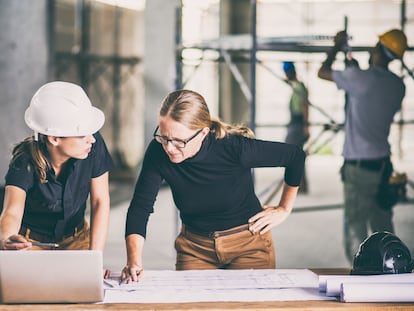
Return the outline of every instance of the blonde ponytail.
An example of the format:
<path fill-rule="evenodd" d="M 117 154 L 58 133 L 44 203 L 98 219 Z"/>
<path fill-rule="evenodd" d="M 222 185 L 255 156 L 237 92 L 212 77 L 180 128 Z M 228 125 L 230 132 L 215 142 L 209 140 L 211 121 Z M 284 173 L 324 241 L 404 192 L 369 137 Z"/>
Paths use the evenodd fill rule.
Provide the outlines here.
<path fill-rule="evenodd" d="M 218 118 L 211 118 L 211 125 L 210 129 L 217 139 L 221 139 L 228 135 L 236 135 L 243 136 L 249 138 L 254 138 L 255 136 L 253 132 L 250 128 L 243 125 L 235 124 L 237 125 L 232 125 L 219 120 Z"/>

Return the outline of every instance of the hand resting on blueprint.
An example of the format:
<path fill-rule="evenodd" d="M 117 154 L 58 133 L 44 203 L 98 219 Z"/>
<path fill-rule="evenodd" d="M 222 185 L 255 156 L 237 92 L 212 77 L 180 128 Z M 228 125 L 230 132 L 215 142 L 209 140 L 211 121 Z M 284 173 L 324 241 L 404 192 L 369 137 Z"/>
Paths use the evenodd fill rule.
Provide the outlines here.
<path fill-rule="evenodd" d="M 137 282 L 142 279 L 143 274 L 143 268 L 137 265 L 130 265 L 132 266 L 126 265 L 123 269 L 121 273 L 120 282 L 120 284 L 129 284 L 133 282 Z"/>
<path fill-rule="evenodd" d="M 120 280 L 121 284 L 128 284 L 132 282 L 137 282 L 141 280 L 143 276 L 144 269 L 142 263 L 142 256 L 141 256 L 144 243 L 144 239 L 141 235 L 135 234 L 130 234 L 126 239 L 127 246 L 130 250 L 127 257 L 127 263 L 123 269 L 121 273 Z"/>

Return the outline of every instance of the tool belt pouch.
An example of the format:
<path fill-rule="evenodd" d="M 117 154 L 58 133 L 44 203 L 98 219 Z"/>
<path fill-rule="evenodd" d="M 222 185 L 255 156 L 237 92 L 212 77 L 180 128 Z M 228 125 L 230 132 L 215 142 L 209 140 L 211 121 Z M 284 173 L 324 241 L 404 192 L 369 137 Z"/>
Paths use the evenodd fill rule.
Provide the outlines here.
<path fill-rule="evenodd" d="M 406 193 L 407 175 L 404 173 L 391 172 L 391 173 L 384 171 L 383 177 L 379 187 L 378 192 L 377 198 L 380 206 L 385 209 L 391 209 L 397 202 L 406 201 Z"/>

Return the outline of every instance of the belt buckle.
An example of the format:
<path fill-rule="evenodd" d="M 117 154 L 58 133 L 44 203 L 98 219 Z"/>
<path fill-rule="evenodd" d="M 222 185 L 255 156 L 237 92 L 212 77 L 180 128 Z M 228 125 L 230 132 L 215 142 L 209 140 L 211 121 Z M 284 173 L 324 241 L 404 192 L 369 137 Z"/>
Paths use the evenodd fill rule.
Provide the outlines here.
<path fill-rule="evenodd" d="M 242 232 L 246 230 L 248 230 L 248 225 L 246 226 L 240 227 L 240 228 L 224 230 L 225 231 L 214 231 L 209 234 L 209 238 L 217 238 L 219 237 L 231 235 Z"/>
<path fill-rule="evenodd" d="M 71 229 L 71 232 L 66 233 L 62 236 L 62 240 L 66 239 L 70 237 L 74 237 L 76 235 L 84 228 L 84 222 L 81 222 L 81 223 L 74 227 L 72 231 Z"/>

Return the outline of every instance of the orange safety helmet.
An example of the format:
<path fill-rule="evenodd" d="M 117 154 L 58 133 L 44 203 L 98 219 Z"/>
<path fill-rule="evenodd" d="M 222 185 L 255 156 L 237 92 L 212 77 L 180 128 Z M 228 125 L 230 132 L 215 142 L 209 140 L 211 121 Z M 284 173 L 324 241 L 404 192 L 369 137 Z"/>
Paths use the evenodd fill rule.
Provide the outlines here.
<path fill-rule="evenodd" d="M 379 36 L 379 41 L 383 47 L 385 47 L 389 53 L 393 55 L 392 59 L 399 58 L 397 59 L 402 59 L 405 51 L 408 49 L 407 38 L 403 31 L 402 31 L 398 29 L 392 29 L 388 31 Z"/>

